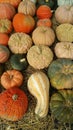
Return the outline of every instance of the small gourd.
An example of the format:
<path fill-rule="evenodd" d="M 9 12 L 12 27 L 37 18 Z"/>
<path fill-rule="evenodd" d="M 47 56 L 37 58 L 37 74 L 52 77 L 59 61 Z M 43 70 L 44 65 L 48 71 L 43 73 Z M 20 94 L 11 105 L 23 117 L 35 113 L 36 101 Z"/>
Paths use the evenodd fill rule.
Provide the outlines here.
<path fill-rule="evenodd" d="M 59 121 L 63 123 L 68 123 L 72 124 L 73 122 L 73 113 L 72 115 L 73 111 L 73 108 L 72 110 L 73 106 L 73 90 L 59 90 L 58 92 L 54 93 L 51 97 L 50 103 L 50 107 L 51 113 L 54 117 L 55 118 Z"/>
<path fill-rule="evenodd" d="M 48 112 L 49 108 L 48 110 L 49 104 L 49 86 L 50 88 L 49 80 L 46 75 L 46 74 L 41 71 L 38 71 L 34 73 L 29 77 L 27 85 L 28 87 L 29 92 L 37 99 L 37 104 L 35 110 L 35 114 L 36 114 L 40 117 L 42 118 L 46 116 L 47 116 Z"/>

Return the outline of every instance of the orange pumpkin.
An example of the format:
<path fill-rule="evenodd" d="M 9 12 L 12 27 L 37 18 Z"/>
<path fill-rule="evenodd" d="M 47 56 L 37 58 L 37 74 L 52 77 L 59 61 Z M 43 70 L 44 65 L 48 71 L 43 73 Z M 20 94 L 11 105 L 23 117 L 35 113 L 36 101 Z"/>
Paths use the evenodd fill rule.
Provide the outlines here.
<path fill-rule="evenodd" d="M 46 19 L 39 19 L 37 22 L 37 26 L 46 26 L 51 27 L 52 25 L 52 23 L 50 19 L 48 18 L 44 18 Z"/>
<path fill-rule="evenodd" d="M 8 34 L 4 33 L 0 33 L 0 44 L 7 46 L 8 44 L 9 37 Z"/>
<path fill-rule="evenodd" d="M 4 119 L 13 121 L 17 121 L 21 119 L 25 113 L 28 107 L 28 99 L 26 94 L 24 93 L 26 92 L 24 92 L 18 88 L 11 88 L 7 90 L 6 90 L 0 94 L 0 117 Z"/>
<path fill-rule="evenodd" d="M 0 3 L 0 19 L 6 18 L 9 19 L 9 20 L 13 18 L 16 12 L 15 9 L 11 4 L 7 3 Z"/>
<path fill-rule="evenodd" d="M 19 4 L 21 1 L 22 0 L 0 0 L 0 3 L 9 3 L 15 7 L 16 8 L 17 8 Z"/>
<path fill-rule="evenodd" d="M 34 18 L 32 16 L 23 14 L 24 13 L 18 13 L 14 16 L 13 21 L 13 26 L 16 32 L 20 32 L 29 33 L 34 29 L 35 23 Z"/>
<path fill-rule="evenodd" d="M 50 7 L 46 5 L 43 5 L 39 6 L 36 12 L 36 14 L 39 19 L 50 18 L 51 18 L 52 14 Z"/>
<path fill-rule="evenodd" d="M 4 88 L 8 89 L 14 87 L 20 87 L 22 85 L 23 81 L 23 76 L 21 72 L 16 70 L 8 70 L 2 74 L 1 79 L 1 83 Z"/>

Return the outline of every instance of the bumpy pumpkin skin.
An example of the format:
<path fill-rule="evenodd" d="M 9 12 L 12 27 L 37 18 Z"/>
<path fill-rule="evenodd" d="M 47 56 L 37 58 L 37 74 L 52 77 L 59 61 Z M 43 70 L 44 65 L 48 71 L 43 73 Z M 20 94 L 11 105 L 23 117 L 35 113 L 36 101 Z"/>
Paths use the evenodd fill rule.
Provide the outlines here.
<path fill-rule="evenodd" d="M 51 62 L 51 63 L 48 69 L 48 76 L 50 79 L 51 84 L 54 88 L 59 89 L 69 89 L 73 88 L 73 61 L 69 59 L 65 59 L 61 58 L 63 59 L 56 59 L 55 61 Z"/>
<path fill-rule="evenodd" d="M 73 111 L 73 90 L 60 90 L 59 92 L 55 93 L 51 96 L 50 105 L 50 109 L 52 114 L 55 118 L 63 123 L 73 123 L 73 113 L 72 115 Z"/>
<path fill-rule="evenodd" d="M 23 76 L 21 72 L 13 69 L 14 70 L 8 70 L 3 73 L 1 77 L 1 83 L 4 88 L 8 89 L 14 87 L 20 87 L 22 85 L 23 81 Z"/>
<path fill-rule="evenodd" d="M 58 6 L 65 5 L 73 5 L 73 0 L 57 0 L 58 2 Z"/>
<path fill-rule="evenodd" d="M 21 119 L 24 115 L 27 110 L 28 104 L 28 99 L 26 94 L 21 90 L 17 88 L 12 88 L 7 90 L 6 90 L 0 94 L 0 117 L 7 120 L 13 121 L 17 121 Z"/>
<path fill-rule="evenodd" d="M 39 19 L 37 22 L 37 26 L 46 26 L 51 27 L 52 25 L 52 21 L 50 19 L 46 18 L 47 19 Z"/>

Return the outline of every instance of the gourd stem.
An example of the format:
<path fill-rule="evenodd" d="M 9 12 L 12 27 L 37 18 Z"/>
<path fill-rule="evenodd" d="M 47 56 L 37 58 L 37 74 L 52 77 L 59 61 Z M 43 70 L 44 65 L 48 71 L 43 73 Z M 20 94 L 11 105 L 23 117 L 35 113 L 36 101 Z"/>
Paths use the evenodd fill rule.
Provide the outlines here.
<path fill-rule="evenodd" d="M 17 94 L 14 94 L 12 97 L 13 100 L 17 100 L 18 96 Z"/>
<path fill-rule="evenodd" d="M 24 62 L 25 60 L 25 58 L 21 59 L 20 58 L 20 62 Z"/>
<path fill-rule="evenodd" d="M 45 0 L 45 2 L 49 2 L 49 0 Z"/>

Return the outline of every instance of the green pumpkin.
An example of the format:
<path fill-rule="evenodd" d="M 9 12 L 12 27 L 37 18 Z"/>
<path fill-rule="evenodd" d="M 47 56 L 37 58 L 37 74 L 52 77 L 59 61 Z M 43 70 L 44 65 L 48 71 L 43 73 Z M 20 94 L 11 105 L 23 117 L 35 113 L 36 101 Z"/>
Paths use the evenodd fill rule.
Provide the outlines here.
<path fill-rule="evenodd" d="M 26 58 L 25 58 L 24 54 L 15 54 L 11 56 L 10 61 L 12 68 L 18 70 L 25 70 L 26 69 L 28 64 Z"/>
<path fill-rule="evenodd" d="M 51 114 L 58 120 L 64 123 L 73 123 L 73 90 L 60 90 L 56 93 L 55 93 L 51 96 L 50 105 Z"/>
<path fill-rule="evenodd" d="M 58 6 L 65 5 L 73 5 L 73 0 L 57 0 Z"/>
<path fill-rule="evenodd" d="M 49 67 L 48 68 L 48 76 L 50 79 L 51 84 L 54 88 L 59 89 L 65 89 L 63 88 L 68 89 L 69 89 L 73 88 L 73 61 L 69 59 L 57 59 L 52 62 L 51 63 Z"/>
<path fill-rule="evenodd" d="M 52 0 L 38 0 L 37 4 L 38 2 L 38 5 L 47 5 L 51 8 L 53 8 L 54 4 L 54 1 Z"/>

